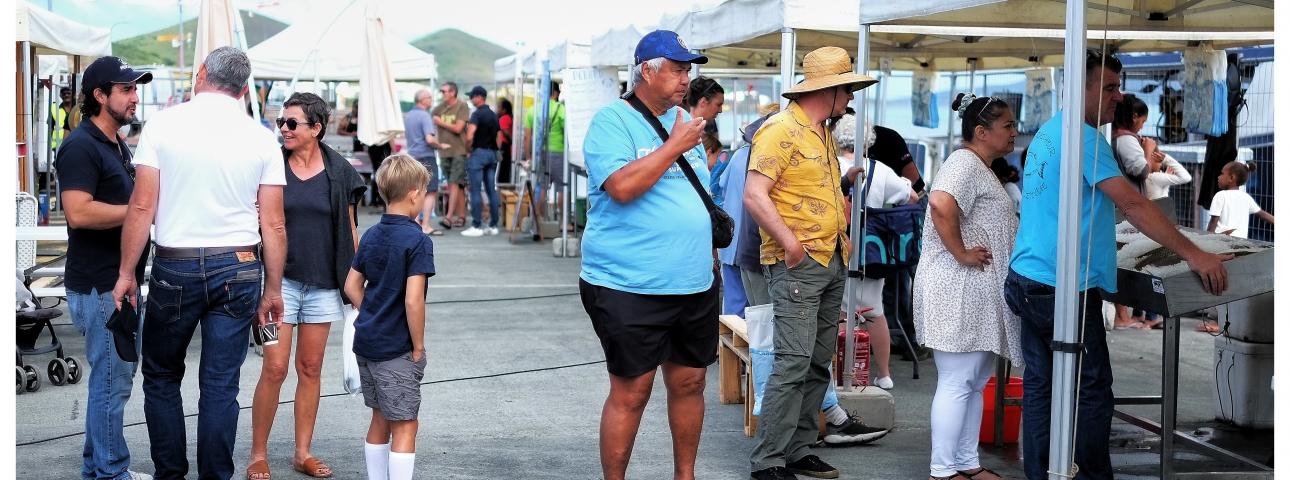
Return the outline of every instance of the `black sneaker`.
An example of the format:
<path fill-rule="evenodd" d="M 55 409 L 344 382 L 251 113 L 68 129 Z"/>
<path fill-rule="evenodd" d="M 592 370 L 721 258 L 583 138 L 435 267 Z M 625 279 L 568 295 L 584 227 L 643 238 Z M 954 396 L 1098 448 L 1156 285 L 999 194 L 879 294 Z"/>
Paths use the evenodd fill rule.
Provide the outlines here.
<path fill-rule="evenodd" d="M 797 477 L 784 467 L 775 466 L 765 469 L 752 472 L 751 477 L 754 480 L 797 480 Z"/>
<path fill-rule="evenodd" d="M 869 443 L 877 440 L 889 433 L 891 429 L 882 429 L 865 425 L 858 416 L 849 416 L 844 424 L 836 426 L 828 423 L 823 440 L 826 445 L 833 446 L 859 445 Z"/>
<path fill-rule="evenodd" d="M 834 479 L 839 477 L 840 472 L 835 468 L 821 460 L 817 455 L 809 455 L 794 462 L 789 463 L 785 466 L 790 473 L 809 476 L 815 478 Z"/>

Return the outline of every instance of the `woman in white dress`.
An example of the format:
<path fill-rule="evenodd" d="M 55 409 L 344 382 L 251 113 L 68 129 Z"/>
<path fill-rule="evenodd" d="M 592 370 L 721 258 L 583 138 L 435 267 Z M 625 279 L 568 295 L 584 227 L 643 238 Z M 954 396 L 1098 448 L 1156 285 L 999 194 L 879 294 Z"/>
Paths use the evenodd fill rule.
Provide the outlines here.
<path fill-rule="evenodd" d="M 953 105 L 962 120 L 963 146 L 949 156 L 933 182 L 926 221 L 921 255 L 913 287 L 914 317 L 919 342 L 933 351 L 939 379 L 931 410 L 932 449 L 929 475 L 934 480 L 950 479 L 995 480 L 1002 477 L 980 465 L 977 449 L 982 410 L 982 391 L 991 374 L 997 355 L 1021 364 L 1018 323 L 1004 300 L 1004 284 L 1018 223 L 1013 203 L 989 165 L 992 160 L 1012 152 L 1017 134 L 1016 115 L 1003 100 L 960 93 Z"/>

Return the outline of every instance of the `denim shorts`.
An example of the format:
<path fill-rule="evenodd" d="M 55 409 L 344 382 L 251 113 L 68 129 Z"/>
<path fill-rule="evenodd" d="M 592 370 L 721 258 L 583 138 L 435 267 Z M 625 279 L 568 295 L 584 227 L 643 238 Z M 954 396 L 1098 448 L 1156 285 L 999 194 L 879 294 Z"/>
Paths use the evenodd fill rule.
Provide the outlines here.
<path fill-rule="evenodd" d="M 330 323 L 344 318 L 341 293 L 339 289 L 324 289 L 292 280 L 284 277 L 282 281 L 282 291 L 284 306 L 283 322 L 290 324 L 315 323 Z"/>

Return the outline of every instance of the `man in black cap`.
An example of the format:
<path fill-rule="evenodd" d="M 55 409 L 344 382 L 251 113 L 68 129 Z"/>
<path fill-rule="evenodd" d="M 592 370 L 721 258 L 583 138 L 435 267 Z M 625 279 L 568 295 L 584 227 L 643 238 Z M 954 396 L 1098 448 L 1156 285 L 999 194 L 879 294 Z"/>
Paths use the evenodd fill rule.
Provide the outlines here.
<path fill-rule="evenodd" d="M 152 479 L 147 475 L 129 471 L 130 455 L 122 430 L 123 410 L 130 396 L 136 364 L 122 358 L 137 359 L 138 343 L 129 351 L 119 351 L 107 324 L 115 309 L 111 294 L 121 262 L 121 236 L 128 203 L 134 187 L 135 170 L 131 165 L 131 152 L 118 132 L 120 128 L 135 121 L 135 109 L 139 102 L 136 85 L 151 82 L 152 73 L 133 70 L 118 57 L 103 57 L 90 64 L 83 76 L 80 109 L 85 120 L 66 137 L 57 152 L 56 165 L 68 227 L 65 282 L 70 313 L 75 326 L 86 337 L 86 353 L 90 369 L 81 478 Z M 133 272 L 141 281 L 146 260 L 146 251 Z"/>
<path fill-rule="evenodd" d="M 474 86 L 468 94 L 471 103 L 475 108 L 468 121 L 466 142 L 472 149 L 466 168 L 468 176 L 472 226 L 468 229 L 462 232 L 462 236 L 475 237 L 498 234 L 499 210 L 500 199 L 496 187 L 496 171 L 498 160 L 498 154 L 496 140 L 500 127 L 496 114 L 492 111 L 486 102 L 487 92 L 482 86 Z M 488 228 L 482 226 L 482 194 L 488 195 L 490 219 Z"/>

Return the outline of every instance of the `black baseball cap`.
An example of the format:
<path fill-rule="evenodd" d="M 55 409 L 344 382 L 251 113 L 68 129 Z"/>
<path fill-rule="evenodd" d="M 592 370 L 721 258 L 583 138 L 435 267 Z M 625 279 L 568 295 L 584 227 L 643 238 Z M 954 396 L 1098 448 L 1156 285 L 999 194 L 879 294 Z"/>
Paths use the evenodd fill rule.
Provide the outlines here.
<path fill-rule="evenodd" d="M 472 98 L 478 96 L 487 98 L 487 92 L 484 87 L 476 85 L 468 93 L 468 98 Z"/>
<path fill-rule="evenodd" d="M 148 71 L 133 70 L 128 64 L 118 57 L 113 56 L 99 57 L 87 68 L 82 76 L 83 93 L 88 95 L 96 88 L 105 83 L 122 84 L 128 83 L 147 84 L 153 79 L 152 73 Z"/>
<path fill-rule="evenodd" d="M 707 64 L 708 58 L 704 55 L 692 53 L 676 32 L 665 30 L 655 30 L 642 37 L 636 47 L 634 55 L 634 64 L 638 65 L 646 61 L 661 57 L 678 62 L 701 64 Z"/>

